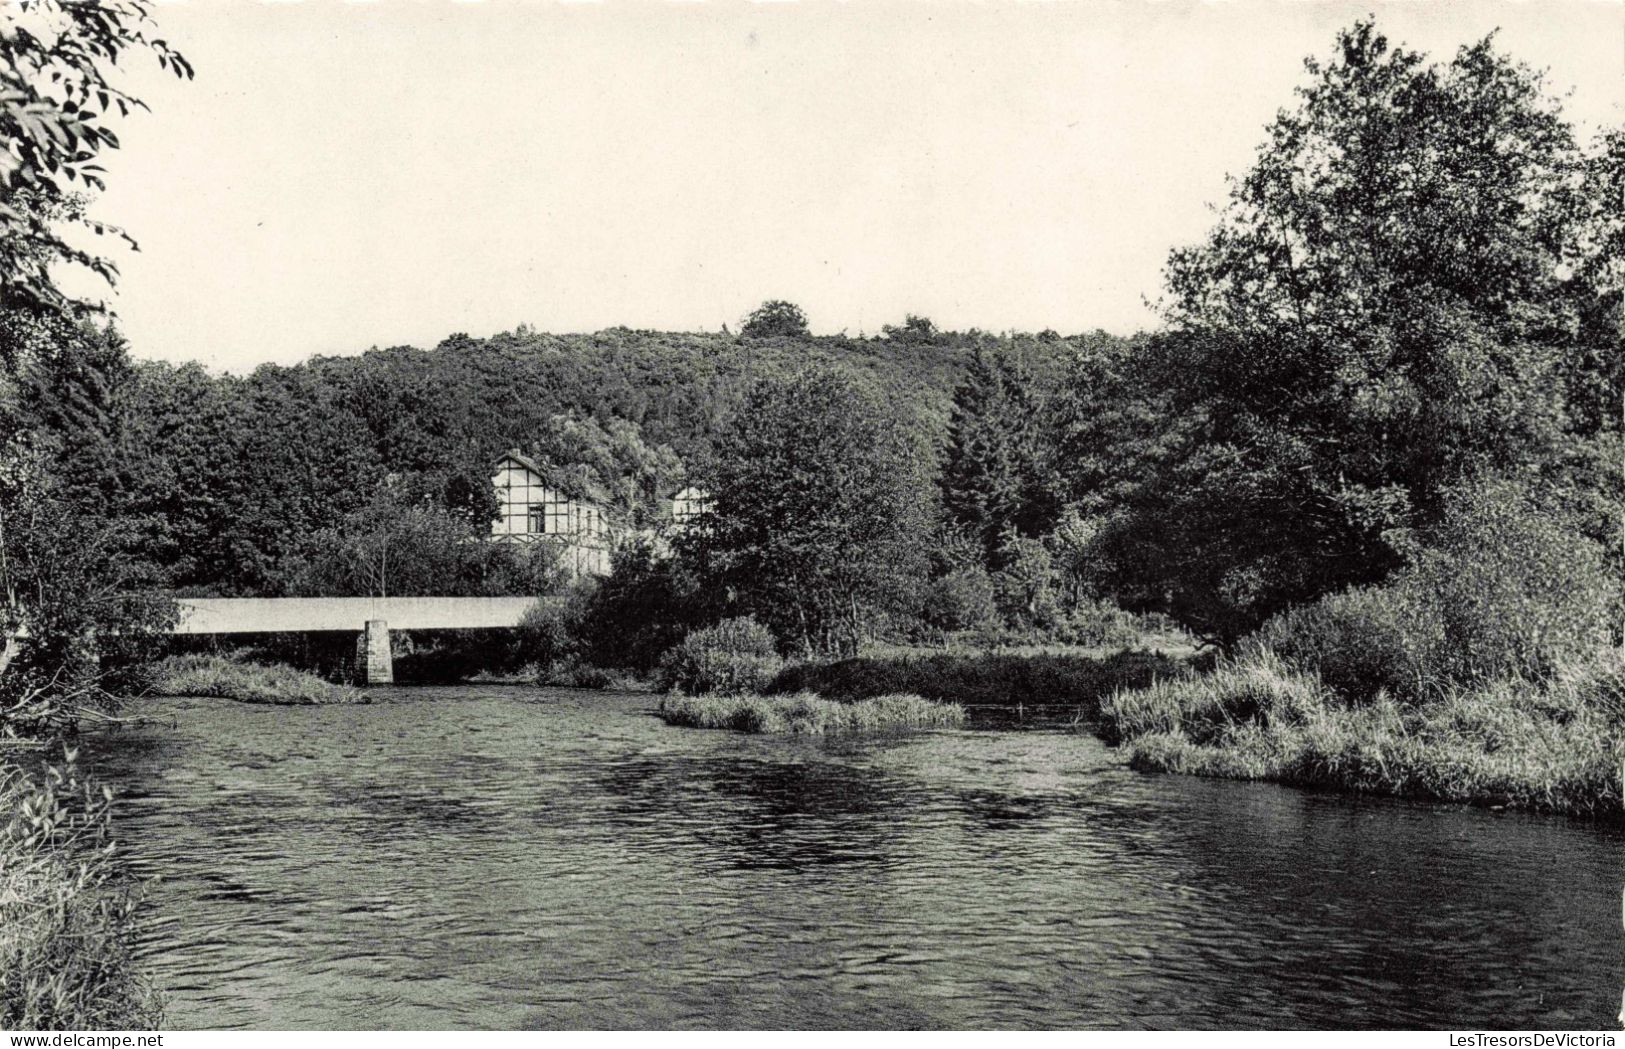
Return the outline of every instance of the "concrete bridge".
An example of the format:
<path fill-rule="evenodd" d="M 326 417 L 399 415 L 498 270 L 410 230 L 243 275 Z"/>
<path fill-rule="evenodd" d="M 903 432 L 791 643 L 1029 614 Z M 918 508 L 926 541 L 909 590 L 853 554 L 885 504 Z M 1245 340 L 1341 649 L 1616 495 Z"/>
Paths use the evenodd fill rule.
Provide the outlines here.
<path fill-rule="evenodd" d="M 547 599 L 530 597 L 415 597 L 359 598 L 177 598 L 182 616 L 172 632 L 184 635 L 358 631 L 356 666 L 359 679 L 366 684 L 388 684 L 394 679 L 389 634 L 390 629 L 416 630 L 498 628 L 516 627 L 526 612 Z"/>

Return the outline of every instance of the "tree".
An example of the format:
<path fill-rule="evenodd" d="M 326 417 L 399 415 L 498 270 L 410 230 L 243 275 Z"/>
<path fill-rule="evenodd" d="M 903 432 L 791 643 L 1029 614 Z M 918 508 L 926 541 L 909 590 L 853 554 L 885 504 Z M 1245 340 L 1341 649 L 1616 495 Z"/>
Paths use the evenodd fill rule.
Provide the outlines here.
<path fill-rule="evenodd" d="M 99 234 L 120 232 L 84 215 L 84 199 L 73 186 L 104 189 L 97 160 L 103 148 L 118 146 L 109 111 L 141 105 L 108 79 L 125 52 L 147 50 L 180 76 L 191 76 L 190 66 L 163 41 L 150 38 L 146 2 L 134 0 L 92 4 L 22 0 L 0 9 L 0 132 L 9 147 L 0 151 L 0 640 L 0 702 L 7 732 L 60 727 L 94 691 L 94 666 L 101 651 L 135 644 L 173 619 L 174 605 L 150 593 L 153 581 L 131 552 L 131 528 L 107 502 L 115 492 L 116 388 L 128 369 L 121 342 L 110 332 L 85 326 L 91 312 L 59 291 L 52 267 L 75 262 L 112 281 L 117 271 L 111 262 L 64 240 L 58 226 L 76 224 Z M 62 483 L 50 468 L 75 471 L 75 484 Z"/>
<path fill-rule="evenodd" d="M 102 654 L 133 654 L 174 623 L 174 603 L 155 593 L 145 565 L 130 557 L 118 523 L 77 512 L 36 451 L 15 445 L 0 450 L 0 735 L 30 734 L 68 727 L 79 718 L 112 705 L 111 698 L 96 687 Z"/>
<path fill-rule="evenodd" d="M 120 116 L 145 105 L 119 88 L 109 77 L 127 52 L 148 51 L 177 76 L 191 78 L 192 66 L 163 40 L 152 36 L 153 26 L 146 0 L 103 0 L 94 4 L 56 0 L 19 0 L 0 11 L 0 135 L 11 147 L 0 153 L 0 304 L 63 310 L 71 305 L 53 281 L 49 267 L 58 262 L 78 263 L 112 281 L 118 272 L 109 260 L 68 244 L 53 228 L 53 219 L 73 219 L 97 234 L 114 233 L 133 244 L 127 234 L 99 221 L 87 219 L 75 208 L 63 214 L 74 195 L 74 183 L 86 189 L 105 189 L 99 157 L 103 148 L 118 148 L 118 139 L 111 126 L 114 108 Z"/>
<path fill-rule="evenodd" d="M 648 444 L 637 424 L 613 416 L 606 424 L 595 417 L 572 411 L 552 415 L 545 430 L 529 445 L 541 461 L 556 464 L 590 484 L 602 487 L 609 495 L 609 508 L 622 520 L 634 527 L 647 527 L 658 521 L 663 497 L 681 488 L 685 470 L 681 461 L 669 446 Z"/>
<path fill-rule="evenodd" d="M 576 630 L 578 652 L 599 667 L 631 669 L 645 674 L 655 669 L 666 652 L 682 641 L 686 632 L 716 619 L 714 595 L 706 593 L 687 560 L 662 555 L 650 542 L 634 539 L 619 546 L 612 554 L 611 574 L 599 582 L 586 601 Z"/>
<path fill-rule="evenodd" d="M 708 528 L 686 536 L 715 588 L 733 594 L 738 614 L 752 614 L 773 628 L 782 643 L 807 653 L 853 653 L 881 614 L 908 607 L 925 573 L 930 486 L 905 419 L 870 385 L 839 369 L 810 369 L 788 378 L 766 378 L 753 387 L 724 437 L 713 482 L 714 502 Z"/>
<path fill-rule="evenodd" d="M 1006 535 L 1039 535 L 1054 517 L 1042 466 L 1038 412 L 1033 402 L 1030 377 L 1010 355 L 986 353 L 979 349 L 974 353 L 955 395 L 949 429 L 949 445 L 941 479 L 943 507 L 948 519 L 982 544 L 985 565 L 997 569 L 1004 563 L 1002 548 Z"/>
<path fill-rule="evenodd" d="M 336 526 L 315 531 L 306 541 L 303 552 L 280 570 L 289 591 L 314 596 L 446 596 L 541 595 L 558 589 L 564 583 L 557 549 L 550 544 L 497 544 L 465 518 L 453 513 L 409 478 L 391 477 L 379 486 L 367 503 L 345 516 Z"/>
<path fill-rule="evenodd" d="M 940 338 L 940 334 L 934 323 L 927 317 L 907 313 L 904 324 L 900 326 L 883 325 L 882 333 L 888 340 L 905 345 L 936 345 Z"/>
<path fill-rule="evenodd" d="M 809 334 L 807 318 L 799 306 L 784 300 L 768 300 L 753 311 L 743 323 L 741 330 L 741 337 L 752 339 L 760 339 L 773 337 L 806 338 Z"/>
<path fill-rule="evenodd" d="M 993 623 L 997 617 L 994 584 L 985 570 L 978 565 L 953 570 L 931 581 L 925 590 L 922 611 L 923 622 L 940 632 L 945 646 L 950 632 L 980 628 Z"/>
<path fill-rule="evenodd" d="M 1219 224 L 1203 243 L 1174 252 L 1169 265 L 1169 331 L 1148 342 L 1114 377 L 1170 420 L 1158 433 L 1133 432 L 1129 454 L 1096 445 L 1082 451 L 1093 468 L 1124 465 L 1104 543 L 1133 602 L 1163 607 L 1206 636 L 1227 644 L 1280 608 L 1355 584 L 1374 582 L 1402 563 L 1409 539 L 1438 519 L 1446 491 L 1465 479 L 1489 473 L 1544 475 L 1560 488 L 1575 436 L 1564 374 L 1583 349 L 1571 271 L 1584 230 L 1576 187 L 1585 172 L 1584 156 L 1537 74 L 1497 53 L 1490 38 L 1464 48 L 1443 65 L 1389 44 L 1369 20 L 1340 33 L 1332 61 L 1309 60 L 1297 107 L 1278 115 L 1252 169 L 1233 185 Z M 1596 384 L 1597 372 L 1581 365 L 1580 385 Z"/>

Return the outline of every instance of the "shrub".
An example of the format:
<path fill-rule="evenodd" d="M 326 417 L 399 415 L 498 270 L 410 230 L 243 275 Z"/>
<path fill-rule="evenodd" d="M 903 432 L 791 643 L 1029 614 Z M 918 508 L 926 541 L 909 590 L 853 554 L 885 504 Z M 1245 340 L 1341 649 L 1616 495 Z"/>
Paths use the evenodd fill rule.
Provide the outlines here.
<path fill-rule="evenodd" d="M 1386 690 L 1413 702 L 1452 685 L 1482 683 L 1510 676 L 1542 680 L 1566 665 L 1587 662 L 1609 646 L 1619 590 L 1596 543 L 1539 509 L 1521 488 L 1500 482 L 1454 492 L 1443 523 L 1430 537 L 1431 545 L 1382 587 L 1354 589 L 1278 615 L 1242 646 L 1242 652 L 1272 651 L 1296 666 L 1313 671 L 1346 698 L 1362 701 Z"/>
<path fill-rule="evenodd" d="M 1143 687 L 1117 688 L 1100 703 L 1100 733 L 1109 744 L 1156 734 L 1174 734 L 1200 744 L 1208 744 L 1221 736 L 1226 728 L 1241 723 L 1270 724 L 1299 717 L 1322 701 L 1323 684 L 1312 674 L 1304 674 L 1265 654 L 1248 660 L 1221 664 L 1207 675 L 1167 678 Z"/>
<path fill-rule="evenodd" d="M 12 769 L 0 774 L 0 908 L 0 1030 L 65 1030 L 154 1029 L 162 1026 L 164 1003 L 150 982 L 138 969 L 133 952 L 138 896 L 116 862 L 111 846 L 111 793 L 79 778 L 74 751 L 68 750 L 62 765 L 48 767 L 38 781 Z"/>
<path fill-rule="evenodd" d="M 691 694 L 737 695 L 763 690 L 783 666 L 771 631 L 751 617 L 723 620 L 715 626 L 693 632 L 667 654 L 661 665 L 661 687 Z"/>
<path fill-rule="evenodd" d="M 1277 615 L 1241 645 L 1243 657 L 1275 656 L 1315 674 L 1346 698 L 1358 702 L 1384 691 L 1407 697 L 1421 696 L 1437 672 L 1436 657 L 1446 643 L 1441 622 L 1427 613 L 1427 603 L 1419 600 L 1414 589 L 1395 587 L 1355 588 Z"/>
<path fill-rule="evenodd" d="M 615 550 L 611 573 L 581 600 L 579 615 L 568 620 L 568 632 L 573 641 L 569 655 L 596 666 L 626 668 L 643 674 L 656 670 L 664 654 L 682 641 L 688 629 L 704 621 L 708 603 L 692 576 L 678 560 L 658 554 L 650 544 L 639 541 Z"/>
<path fill-rule="evenodd" d="M 1040 540 L 1007 534 L 1002 540 L 1001 555 L 1003 566 L 992 578 L 998 610 L 1007 624 L 1030 629 L 1047 629 L 1054 625 L 1059 614 L 1056 586 L 1058 579 L 1050 552 Z"/>
<path fill-rule="evenodd" d="M 930 582 L 925 589 L 921 616 L 925 623 L 945 635 L 951 632 L 980 628 L 993 623 L 997 617 L 993 583 L 986 571 L 978 566 L 957 568 Z"/>
<path fill-rule="evenodd" d="M 1434 677 L 1464 683 L 1511 675 L 1545 678 L 1567 663 L 1592 659 L 1612 641 L 1621 581 L 1608 569 L 1602 549 L 1564 518 L 1539 504 L 1527 490 L 1508 482 L 1494 482 L 1452 492 L 1448 509 L 1415 567 L 1401 574 L 1399 586 L 1412 591 L 1442 623 L 1443 645 L 1429 657 Z"/>
<path fill-rule="evenodd" d="M 1080 603 L 1060 618 L 1051 632 L 1053 639 L 1059 642 L 1083 647 L 1102 648 L 1127 647 L 1140 641 L 1146 631 L 1137 617 L 1107 601 L 1088 601 Z"/>
<path fill-rule="evenodd" d="M 525 612 L 516 628 L 513 665 L 535 664 L 545 666 L 573 658 L 576 654 L 578 632 L 586 604 L 592 597 L 591 583 L 573 585 L 563 600 L 551 599 L 539 600 Z"/>
<path fill-rule="evenodd" d="M 369 702 L 368 694 L 356 688 L 334 684 L 316 676 L 285 666 L 267 666 L 214 655 L 196 654 L 170 657 L 155 665 L 152 672 L 152 690 L 155 695 L 217 697 L 252 703 L 284 705 L 301 705 Z"/>
<path fill-rule="evenodd" d="M 615 683 L 615 678 L 606 670 L 596 667 L 577 667 L 571 676 L 572 687 L 583 689 L 601 690 L 609 688 Z"/>
<path fill-rule="evenodd" d="M 914 695 L 887 695 L 852 703 L 831 702 L 808 692 L 785 696 L 737 695 L 727 696 L 710 694 L 695 696 L 669 695 L 662 700 L 659 713 L 667 723 L 690 727 L 724 729 L 753 733 L 823 734 L 962 726 L 966 712 L 956 704 L 933 702 Z"/>

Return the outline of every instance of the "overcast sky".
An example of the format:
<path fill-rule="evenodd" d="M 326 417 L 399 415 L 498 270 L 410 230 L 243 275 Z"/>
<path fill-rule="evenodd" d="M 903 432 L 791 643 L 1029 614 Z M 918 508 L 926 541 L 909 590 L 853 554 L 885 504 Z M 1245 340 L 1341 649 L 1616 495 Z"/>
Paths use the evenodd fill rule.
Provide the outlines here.
<path fill-rule="evenodd" d="M 733 326 L 763 298 L 788 298 L 804 306 L 816 332 L 875 330 L 914 311 L 952 328 L 1127 332 L 1151 324 L 1167 251 L 1204 233 L 1227 174 L 1244 170 L 1268 120 L 1303 80 L 1302 58 L 1329 53 L 1336 29 L 1372 9 L 1390 38 L 1441 56 L 1499 26 L 1502 47 L 1548 73 L 1587 127 L 1625 120 L 1625 5 L 1617 0 L 1439 3 L 1186 2 L 1064 3 L 582 3 L 194 0 L 159 5 L 159 26 L 198 68 L 191 84 L 131 70 L 154 111 L 127 121 L 97 215 L 125 225 L 141 242 L 113 301 L 137 357 L 201 360 L 230 370 L 402 343 L 430 346 L 455 330 L 481 336 L 527 323 L 548 331 L 586 331 L 611 326 L 693 330 Z"/>

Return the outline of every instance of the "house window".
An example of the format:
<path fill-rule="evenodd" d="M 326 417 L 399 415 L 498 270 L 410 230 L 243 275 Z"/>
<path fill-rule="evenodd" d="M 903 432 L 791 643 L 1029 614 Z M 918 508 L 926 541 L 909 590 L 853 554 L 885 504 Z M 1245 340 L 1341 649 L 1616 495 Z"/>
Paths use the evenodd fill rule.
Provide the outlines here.
<path fill-rule="evenodd" d="M 558 497 L 551 493 L 547 493 L 541 502 L 531 503 L 529 507 L 529 531 L 538 534 L 562 535 L 570 533 L 570 521 L 571 505 L 568 499 Z"/>

